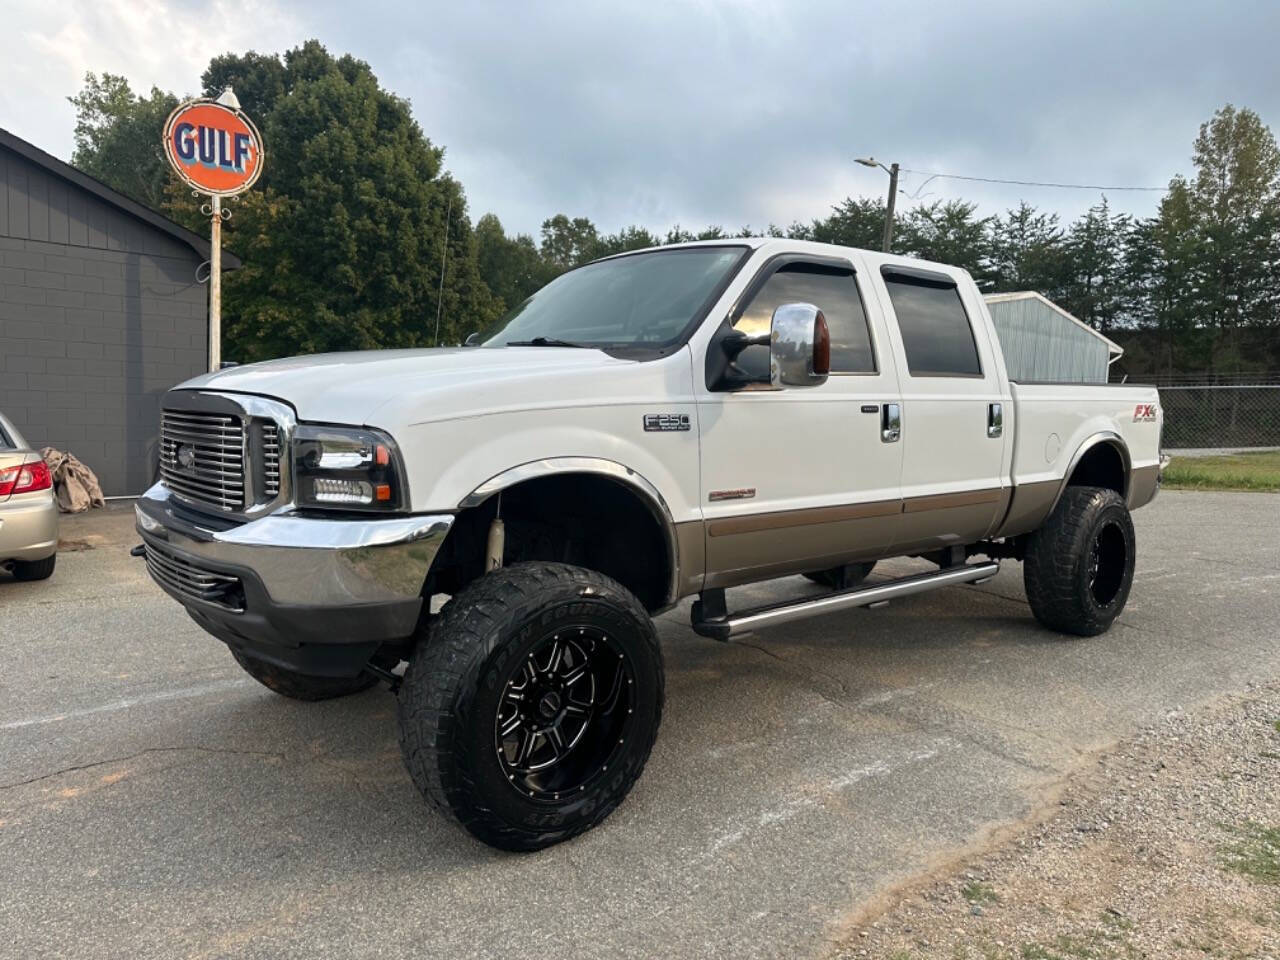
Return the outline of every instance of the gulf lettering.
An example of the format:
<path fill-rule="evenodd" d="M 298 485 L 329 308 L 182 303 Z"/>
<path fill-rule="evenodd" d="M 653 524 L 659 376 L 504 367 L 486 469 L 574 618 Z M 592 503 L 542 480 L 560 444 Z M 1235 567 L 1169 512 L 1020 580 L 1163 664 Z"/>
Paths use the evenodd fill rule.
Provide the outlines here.
<path fill-rule="evenodd" d="M 178 157 L 185 162 L 189 163 L 194 159 L 195 149 L 191 136 L 194 129 L 193 125 L 189 123 L 179 123 L 175 129 L 174 138 Z"/>
<path fill-rule="evenodd" d="M 173 136 L 175 153 L 182 163 L 189 165 L 197 162 L 203 166 L 243 172 L 251 154 L 251 138 L 249 134 L 184 123 L 174 126 Z"/>
<path fill-rule="evenodd" d="M 244 162 L 248 158 L 250 138 L 247 134 L 241 133 L 234 134 L 233 161 L 232 165 L 234 169 L 242 171 L 244 168 Z"/>

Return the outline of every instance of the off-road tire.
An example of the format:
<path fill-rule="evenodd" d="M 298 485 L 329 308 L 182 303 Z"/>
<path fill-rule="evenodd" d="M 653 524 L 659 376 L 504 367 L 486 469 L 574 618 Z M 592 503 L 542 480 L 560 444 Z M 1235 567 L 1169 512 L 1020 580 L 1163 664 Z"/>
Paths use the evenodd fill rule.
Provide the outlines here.
<path fill-rule="evenodd" d="M 377 683 L 377 678 L 371 675 L 363 674 L 351 678 L 311 676 L 288 670 L 245 655 L 235 651 L 231 651 L 234 658 L 247 673 L 264 686 L 280 695 L 302 701 L 321 701 L 354 694 L 365 690 Z"/>
<path fill-rule="evenodd" d="M 35 581 L 47 579 L 53 574 L 56 563 L 56 553 L 47 558 L 36 561 L 15 561 L 12 566 L 13 577 L 20 581 Z"/>
<path fill-rule="evenodd" d="M 1106 632 L 1125 606 L 1133 578 L 1136 542 L 1132 520 L 1122 496 L 1110 489 L 1087 486 L 1068 487 L 1045 523 L 1029 537 L 1024 558 L 1024 586 L 1033 613 L 1039 622 L 1054 631 L 1081 636 L 1095 636 Z"/>
<path fill-rule="evenodd" d="M 876 565 L 876 560 L 867 562 L 851 564 L 803 574 L 804 577 L 817 584 L 835 589 L 845 589 L 855 586 L 863 581 L 872 571 Z"/>
<path fill-rule="evenodd" d="M 663 661 L 654 625 L 640 602 L 618 582 L 593 571 L 553 562 L 525 562 L 498 569 L 472 582 L 449 602 L 412 657 L 398 697 L 398 731 L 404 762 L 416 786 L 428 801 L 488 845 L 511 851 L 537 850 L 568 839 L 596 826 L 621 802 L 641 774 L 659 729 L 664 695 Z M 557 799 L 527 796 L 508 769 L 502 746 L 495 743 L 495 730 L 511 681 L 550 639 L 585 627 L 609 638 L 608 657 L 616 650 L 634 679 L 627 691 L 627 716 L 621 716 L 623 738 L 587 748 L 610 751 L 577 788 Z"/>

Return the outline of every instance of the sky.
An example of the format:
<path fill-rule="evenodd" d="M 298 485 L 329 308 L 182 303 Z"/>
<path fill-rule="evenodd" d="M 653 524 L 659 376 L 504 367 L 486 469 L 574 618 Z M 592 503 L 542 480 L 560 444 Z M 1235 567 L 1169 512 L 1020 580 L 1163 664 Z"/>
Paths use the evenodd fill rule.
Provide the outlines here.
<path fill-rule="evenodd" d="M 195 93 L 211 54 L 229 51 L 282 52 L 311 38 L 368 62 L 385 87 L 408 100 L 427 137 L 446 150 L 446 165 L 466 190 L 470 215 L 496 212 L 509 232 L 537 233 L 541 221 L 556 213 L 590 217 L 605 232 L 635 223 L 654 229 L 782 225 L 823 216 L 843 197 L 884 195 L 888 177 L 853 161 L 866 155 L 926 174 L 903 174 L 899 204 L 965 197 L 988 215 L 1026 201 L 1070 219 L 1100 200 L 1101 192 L 925 179 L 927 173 L 1116 186 L 1165 186 L 1172 175 L 1191 172 L 1191 145 L 1200 124 L 1227 101 L 1254 109 L 1274 128 L 1280 123 L 1280 81 L 1272 52 L 1280 29 L 1280 2 L 1173 3 L 1155 0 L 888 4 L 835 0 L 610 3 L 537 0 L 418 2 L 411 0 L 61 0 L 5 0 L 7 44 L 0 66 L 0 126 L 67 160 L 73 149 L 74 112 L 67 102 L 87 71 L 123 73 L 136 88 Z M 1140 215 L 1154 213 L 1160 193 L 1109 191 L 1111 208 Z"/>

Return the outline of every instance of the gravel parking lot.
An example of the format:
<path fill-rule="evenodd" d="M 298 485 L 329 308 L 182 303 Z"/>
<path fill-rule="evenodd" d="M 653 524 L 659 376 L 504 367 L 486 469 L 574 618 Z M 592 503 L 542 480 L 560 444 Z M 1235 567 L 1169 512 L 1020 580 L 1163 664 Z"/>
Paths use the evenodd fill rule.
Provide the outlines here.
<path fill-rule="evenodd" d="M 594 957 L 652 955 L 747 957 L 822 955 L 847 945 L 857 918 L 891 887 L 990 843 L 995 831 L 1037 813 L 1064 777 L 1140 726 L 1280 676 L 1280 498 L 1274 495 L 1165 492 L 1137 515 L 1138 572 L 1129 607 L 1108 636 L 1069 641 L 1039 629 L 1027 610 L 1017 563 L 983 586 L 952 588 L 871 610 L 815 618 L 724 646 L 691 634 L 687 604 L 661 618 L 669 684 L 663 729 L 646 773 L 626 803 L 599 830 L 534 856 L 504 855 L 483 847 L 426 808 L 402 769 L 395 738 L 393 700 L 381 690 L 326 704 L 291 703 L 256 685 L 156 587 L 126 551 L 135 542 L 128 505 L 64 523 L 68 545 L 50 582 L 22 585 L 0 578 L 0 612 L 6 656 L 0 689 L 0 956 L 172 957 L 521 956 Z M 760 601 L 811 588 L 794 579 L 738 592 Z M 900 560 L 882 567 L 886 574 L 916 565 Z"/>

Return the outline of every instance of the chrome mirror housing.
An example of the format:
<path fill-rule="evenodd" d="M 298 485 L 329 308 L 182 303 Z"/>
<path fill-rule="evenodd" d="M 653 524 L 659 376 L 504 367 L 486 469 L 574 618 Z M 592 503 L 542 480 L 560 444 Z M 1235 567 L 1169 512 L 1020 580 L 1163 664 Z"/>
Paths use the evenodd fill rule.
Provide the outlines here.
<path fill-rule="evenodd" d="M 770 376 L 772 385 L 776 388 L 787 386 L 814 386 L 824 383 L 828 377 L 830 365 L 830 339 L 826 320 L 819 308 L 809 303 L 790 303 L 779 305 L 772 317 L 770 340 Z"/>

